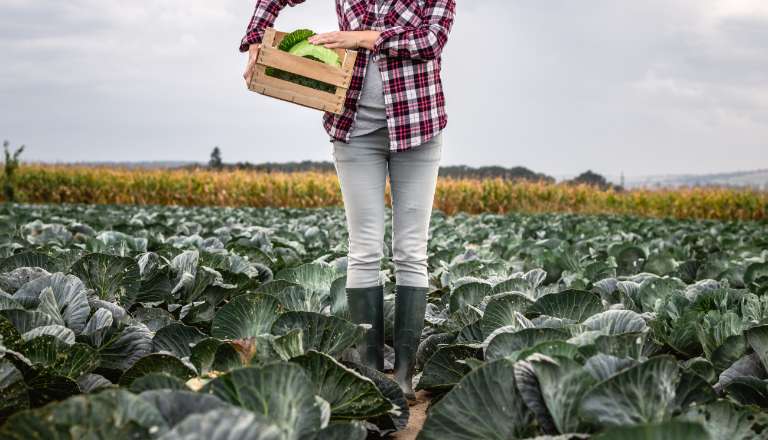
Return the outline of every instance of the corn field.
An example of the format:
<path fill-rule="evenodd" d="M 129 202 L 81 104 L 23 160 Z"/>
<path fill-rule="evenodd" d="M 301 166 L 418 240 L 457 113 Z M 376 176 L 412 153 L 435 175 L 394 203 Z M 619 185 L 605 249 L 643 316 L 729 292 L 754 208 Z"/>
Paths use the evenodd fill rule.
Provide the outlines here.
<path fill-rule="evenodd" d="M 336 174 L 316 172 L 290 173 L 259 173 L 250 171 L 166 170 L 142 170 L 114 168 L 52 165 L 23 165 L 18 169 L 14 184 L 18 201 L 26 203 L 70 203 L 144 205 L 265 207 L 311 208 L 343 205 L 340 189 Z M 695 218 L 732 220 L 760 220 L 768 218 L 768 192 L 720 188 L 703 188 L 668 190 L 601 191 L 586 185 L 579 186 L 494 179 L 478 180 L 440 178 L 436 191 L 434 207 L 448 214 L 463 212 L 473 214 L 486 212 L 503 214 L 510 212 L 536 213 L 549 212 L 627 214 L 649 217 Z M 387 186 L 386 199 L 390 204 L 390 194 Z"/>

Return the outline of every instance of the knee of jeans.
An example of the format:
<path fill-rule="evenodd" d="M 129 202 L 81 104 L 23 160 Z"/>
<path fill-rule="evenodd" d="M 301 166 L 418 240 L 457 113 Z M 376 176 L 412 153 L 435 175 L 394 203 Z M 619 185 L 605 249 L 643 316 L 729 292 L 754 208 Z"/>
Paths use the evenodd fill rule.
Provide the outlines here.
<path fill-rule="evenodd" d="M 427 200 L 423 198 L 419 199 L 410 199 L 397 194 L 401 197 L 397 202 L 396 214 L 401 218 L 406 218 L 419 221 L 422 221 L 430 218 L 433 208 L 433 199 Z"/>
<path fill-rule="evenodd" d="M 357 252 L 351 249 L 348 255 L 348 266 L 358 268 L 366 268 L 371 269 L 375 268 L 379 270 L 383 256 L 383 251 L 371 251 Z"/>
<path fill-rule="evenodd" d="M 411 262 L 419 262 L 426 261 L 427 257 L 427 247 L 428 237 L 425 230 L 423 234 L 409 233 L 402 234 L 402 230 L 400 233 L 393 236 L 392 245 L 392 253 L 393 263 L 402 262 L 406 263 Z"/>
<path fill-rule="evenodd" d="M 402 252 L 398 253 L 393 253 L 392 261 L 397 271 L 399 268 L 407 270 L 420 270 L 427 267 L 428 261 L 426 254 L 418 253 L 405 253 Z"/>
<path fill-rule="evenodd" d="M 412 246 L 403 246 L 398 242 L 393 248 L 392 260 L 396 274 L 398 273 L 427 274 L 428 270 L 428 262 L 426 245 Z"/>

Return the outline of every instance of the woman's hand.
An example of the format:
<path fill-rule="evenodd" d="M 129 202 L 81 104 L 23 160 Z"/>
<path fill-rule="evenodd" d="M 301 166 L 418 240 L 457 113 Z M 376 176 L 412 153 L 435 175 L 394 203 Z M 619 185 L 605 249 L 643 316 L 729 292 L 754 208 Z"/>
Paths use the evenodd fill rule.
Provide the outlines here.
<path fill-rule="evenodd" d="M 340 48 L 343 49 L 353 49 L 364 48 L 369 50 L 373 49 L 373 47 L 380 34 L 378 31 L 337 31 L 319 34 L 310 37 L 308 41 L 312 44 L 317 45 L 322 45 L 327 48 L 332 49 Z"/>
<path fill-rule="evenodd" d="M 247 65 L 243 76 L 246 82 L 246 86 L 250 85 L 251 81 L 257 63 L 258 53 L 259 55 L 260 44 L 251 44 L 249 47 L 249 57 Z"/>

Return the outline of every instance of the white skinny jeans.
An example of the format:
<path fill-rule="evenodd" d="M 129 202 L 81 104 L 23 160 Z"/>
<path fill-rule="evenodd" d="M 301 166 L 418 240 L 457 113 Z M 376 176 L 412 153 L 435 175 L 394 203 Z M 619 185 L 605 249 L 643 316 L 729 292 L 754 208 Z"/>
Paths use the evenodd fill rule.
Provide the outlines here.
<path fill-rule="evenodd" d="M 389 148 L 389 137 L 387 128 L 382 128 L 372 133 L 351 138 L 349 144 L 333 141 L 333 157 L 342 192 L 349 235 L 349 246 L 346 287 L 351 288 L 378 286 L 383 249 L 385 230 L 385 202 L 384 197 L 387 174 L 389 175 L 392 199 L 392 257 L 395 269 L 396 284 L 405 286 L 428 287 L 427 249 L 428 232 L 439 166 L 442 154 L 442 133 L 426 143 L 406 151 L 391 152 Z"/>

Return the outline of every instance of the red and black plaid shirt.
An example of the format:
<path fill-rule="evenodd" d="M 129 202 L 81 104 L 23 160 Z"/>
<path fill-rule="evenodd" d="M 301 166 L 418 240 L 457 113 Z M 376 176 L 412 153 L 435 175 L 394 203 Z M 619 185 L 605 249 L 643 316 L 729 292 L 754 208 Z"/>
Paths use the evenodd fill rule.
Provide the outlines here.
<path fill-rule="evenodd" d="M 441 68 L 441 53 L 446 43 L 453 24 L 456 4 L 454 0 L 385 0 L 382 6 L 384 29 L 371 52 L 382 55 L 380 65 L 392 151 L 404 151 L 425 143 L 445 128 L 447 121 L 445 102 L 440 74 Z M 343 113 L 339 115 L 328 113 L 324 114 L 324 127 L 333 140 L 348 142 L 355 118 L 369 56 L 366 50 L 361 49 L 355 67 Z M 247 51 L 250 44 L 260 43 L 265 29 L 273 25 L 280 11 L 287 6 L 296 6 L 306 0 L 257 0 L 255 11 L 240 46 L 241 53 Z M 336 0 L 336 10 L 341 31 L 371 30 L 377 19 L 374 8 L 375 0 Z"/>

